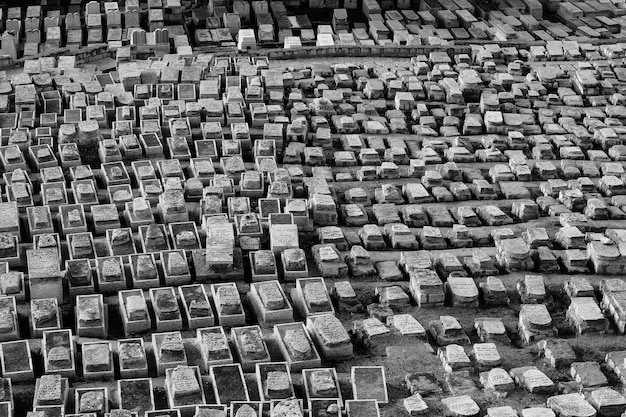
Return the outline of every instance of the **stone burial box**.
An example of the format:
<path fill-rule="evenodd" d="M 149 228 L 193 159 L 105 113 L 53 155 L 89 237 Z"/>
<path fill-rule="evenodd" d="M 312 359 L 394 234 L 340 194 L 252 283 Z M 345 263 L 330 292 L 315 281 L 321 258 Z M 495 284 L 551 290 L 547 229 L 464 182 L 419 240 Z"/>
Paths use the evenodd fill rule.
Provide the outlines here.
<path fill-rule="evenodd" d="M 89 259 L 82 259 L 78 260 L 67 260 L 65 264 L 65 275 L 68 286 L 70 297 L 73 298 L 78 295 L 95 293 L 95 287 L 92 270 Z"/>
<path fill-rule="evenodd" d="M 277 362 L 275 363 L 264 363 L 256 364 L 256 378 L 259 394 L 259 398 L 263 401 L 269 401 L 295 398 L 295 394 L 292 380 L 288 364 L 285 362 Z"/>
<path fill-rule="evenodd" d="M 44 331 L 61 329 L 62 325 L 61 316 L 57 299 L 55 298 L 46 298 L 42 299 L 35 299 L 30 301 L 30 317 L 29 324 L 31 335 L 34 337 L 41 337 Z"/>
<path fill-rule="evenodd" d="M 152 379 L 150 378 L 139 378 L 135 379 L 123 379 L 117 381 L 117 405 L 123 410 L 131 410 L 138 415 L 143 415 L 147 412 L 151 411 L 155 409 L 155 404 Z"/>
<path fill-rule="evenodd" d="M 380 413 L 379 406 L 376 400 L 347 400 L 345 404 L 346 408 L 347 417 L 380 417 Z"/>
<path fill-rule="evenodd" d="M 0 344 L 0 355 L 2 359 L 2 374 L 5 378 L 9 378 L 14 382 L 25 382 L 34 380 L 34 372 L 33 363 L 29 340 L 19 340 Z"/>
<path fill-rule="evenodd" d="M 187 364 L 187 356 L 184 345 L 182 336 L 180 332 L 169 332 L 167 333 L 156 333 L 152 334 L 152 345 L 156 362 L 158 375 L 163 376 L 165 374 L 166 369 L 175 367 L 180 365 L 185 367 Z"/>
<path fill-rule="evenodd" d="M 126 202 L 124 204 L 123 216 L 126 222 L 134 232 L 138 231 L 140 226 L 148 226 L 155 223 L 150 201 L 143 197 L 135 197 L 132 201 Z"/>
<path fill-rule="evenodd" d="M 191 273 L 187 259 L 184 250 L 174 250 L 170 251 L 165 251 L 161 252 L 161 259 L 163 270 L 165 284 L 175 286 L 187 284 L 191 284 Z"/>
<path fill-rule="evenodd" d="M 159 287 L 160 283 L 160 272 L 157 266 L 157 261 L 154 253 L 149 253 L 147 254 L 136 254 L 130 255 L 130 261 L 131 281 L 134 288 L 146 289 Z"/>
<path fill-rule="evenodd" d="M 181 413 L 179 409 L 170 409 L 166 410 L 158 410 L 148 411 L 145 413 L 145 417 L 181 417 Z"/>
<path fill-rule="evenodd" d="M 29 230 L 31 236 L 48 233 L 54 233 L 54 227 L 49 206 L 33 206 L 33 207 L 26 207 Z"/>
<path fill-rule="evenodd" d="M 199 344 L 202 357 L 202 368 L 203 372 L 207 372 L 210 367 L 216 365 L 229 364 L 233 364 L 233 356 L 229 346 L 229 343 L 223 328 L 219 325 L 214 327 L 210 327 L 197 329 L 197 341 Z"/>
<path fill-rule="evenodd" d="M 96 260 L 97 282 L 98 290 L 102 293 L 112 293 L 127 289 L 127 284 L 125 267 L 122 258 L 122 257 L 116 256 L 99 258 Z"/>
<path fill-rule="evenodd" d="M 349 335 L 340 320 L 332 314 L 319 314 L 307 317 L 306 327 L 310 334 L 317 348 L 325 359 L 331 361 L 337 361 L 348 360 L 353 357 L 353 346 Z"/>
<path fill-rule="evenodd" d="M 91 207 L 91 210 L 94 230 L 94 234 L 97 236 L 106 235 L 107 230 L 119 228 L 121 227 L 118 211 L 114 204 L 104 204 L 102 205 L 95 205 Z"/>
<path fill-rule="evenodd" d="M 375 400 L 380 404 L 387 404 L 389 401 L 386 382 L 385 371 L 384 367 L 380 366 L 354 366 L 351 370 L 351 382 L 354 400 Z"/>
<path fill-rule="evenodd" d="M 571 303 L 567 311 L 566 317 L 571 328 L 579 335 L 588 332 L 596 332 L 603 333 L 608 330 L 608 320 L 604 315 L 597 303 L 594 297 L 575 297 L 571 299 Z"/>
<path fill-rule="evenodd" d="M 174 249 L 184 250 L 201 249 L 201 244 L 196 225 L 194 222 L 182 222 L 180 223 L 173 223 L 169 224 L 169 229 L 174 245 Z"/>
<path fill-rule="evenodd" d="M 133 290 L 118 291 L 118 298 L 119 312 L 121 317 L 125 335 L 128 336 L 145 332 L 151 329 L 152 323 L 143 291 L 139 289 Z"/>
<path fill-rule="evenodd" d="M 311 417 L 341 417 L 341 403 L 339 399 L 310 399 L 308 402 L 308 407 Z"/>
<path fill-rule="evenodd" d="M 90 295 L 78 295 L 76 298 L 75 314 L 76 318 L 76 328 L 77 336 L 84 337 L 89 337 L 105 339 L 108 333 L 108 307 L 104 302 L 102 294 L 92 294 Z"/>
<path fill-rule="evenodd" d="M 0 298 L 0 342 L 11 341 L 19 339 L 20 335 L 16 298 L 12 296 L 4 296 Z M 2 277 L 0 274 L 0 282 Z"/>
<path fill-rule="evenodd" d="M 55 417 L 65 417 L 65 406 L 59 405 L 51 405 L 49 406 L 33 406 L 33 413 L 41 413 L 42 416 Z"/>
<path fill-rule="evenodd" d="M 557 335 L 557 330 L 547 308 L 544 304 L 522 304 L 519 315 L 518 326 L 518 331 L 524 342 L 528 344 L 549 337 L 553 337 Z"/>
<path fill-rule="evenodd" d="M 419 321 L 409 314 L 396 314 L 391 316 L 387 317 L 386 323 L 393 333 L 405 336 L 413 336 L 425 340 L 427 339 L 426 330 Z"/>
<path fill-rule="evenodd" d="M 187 414 L 186 411 L 195 412 L 195 406 L 198 405 L 206 404 L 205 394 L 202 388 L 202 382 L 200 370 L 197 366 L 178 366 L 166 370 L 166 374 L 165 383 L 169 408 L 181 409 L 181 414 Z"/>
<path fill-rule="evenodd" d="M 263 338 L 262 329 L 258 326 L 249 326 L 245 327 L 240 327 L 231 329 L 231 340 L 235 347 L 235 351 L 238 357 L 244 372 L 253 372 L 256 363 L 271 362 L 271 358 L 266 343 Z"/>
<path fill-rule="evenodd" d="M 82 355 L 82 366 L 83 378 L 86 380 L 114 380 L 114 369 L 113 354 L 110 342 L 93 342 L 91 343 L 85 343 L 81 345 Z"/>
<path fill-rule="evenodd" d="M 511 391 L 515 389 L 515 384 L 513 380 L 506 370 L 499 368 L 494 368 L 490 370 L 480 373 L 480 380 L 484 388 L 489 389 L 496 391 L 502 391 L 506 392 Z"/>
<path fill-rule="evenodd" d="M 149 291 L 152 308 L 154 315 L 155 324 L 157 332 L 176 331 L 181 331 L 183 327 L 182 318 L 175 291 L 173 287 L 165 287 L 163 288 L 151 288 Z"/>
<path fill-rule="evenodd" d="M 257 283 L 257 282 L 251 283 L 248 295 L 248 300 L 252 307 L 258 320 L 261 325 L 268 325 L 280 323 L 288 323 L 294 321 L 293 310 L 287 298 L 279 281 L 275 280 Z"/>
<path fill-rule="evenodd" d="M 165 225 L 161 224 L 151 224 L 144 226 L 138 226 L 139 234 L 142 245 L 142 252 L 147 253 L 166 251 L 171 249 L 166 230 Z"/>
<path fill-rule="evenodd" d="M 19 214 L 18 207 L 16 202 L 0 202 L 0 232 L 14 235 L 19 237 L 20 231 L 20 227 Z"/>
<path fill-rule="evenodd" d="M 264 415 L 269 415 L 270 409 L 270 403 L 258 401 L 235 401 L 231 402 L 230 409 L 230 416 L 239 416 L 260 417 Z"/>
<path fill-rule="evenodd" d="M 260 251 L 250 252 L 250 263 L 252 279 L 253 282 L 276 280 L 278 279 L 278 272 L 275 254 L 271 251 L 267 250 L 258 250 Z"/>
<path fill-rule="evenodd" d="M 283 356 L 289 366 L 291 371 L 299 371 L 303 369 L 317 367 L 321 366 L 321 359 L 315 346 L 307 330 L 302 323 L 297 322 L 295 323 L 278 324 L 274 326 L 274 337 Z"/>
<path fill-rule="evenodd" d="M 211 292 L 217 315 L 220 326 L 230 327 L 246 325 L 245 314 L 240 296 L 236 284 L 231 282 L 232 283 L 216 284 L 211 285 Z"/>
<path fill-rule="evenodd" d="M 63 377 L 59 374 L 53 374 L 49 375 L 44 375 L 36 381 L 35 388 L 35 393 L 33 401 L 33 406 L 48 406 L 52 405 L 59 406 L 66 406 L 68 403 L 69 383 L 67 378 Z"/>
<path fill-rule="evenodd" d="M 593 417 L 597 416 L 597 410 L 590 404 L 586 401 L 583 395 L 576 393 L 572 393 L 568 394 L 563 394 L 549 397 L 546 402 L 547 406 L 551 408 L 558 416 Z"/>
<path fill-rule="evenodd" d="M 13 389 L 12 382 L 10 378 L 0 378 L 0 396 L 4 401 L 0 402 L 0 416 L 7 417 L 13 416 L 13 412 L 15 405 L 13 399 Z"/>
<path fill-rule="evenodd" d="M 339 382 L 335 368 L 318 368 L 316 369 L 304 369 L 302 372 L 302 378 L 305 389 L 306 398 L 309 400 L 318 399 L 335 399 L 342 403 L 343 403 Z"/>
<path fill-rule="evenodd" d="M 510 376 L 514 379 L 516 383 L 531 393 L 551 394 L 557 391 L 557 387 L 551 379 L 536 367 L 532 366 L 528 366 L 526 367 L 514 368 L 509 371 Z"/>
<path fill-rule="evenodd" d="M 122 339 L 118 340 L 119 376 L 124 379 L 131 378 L 143 378 L 148 376 L 148 365 L 146 351 L 144 345 L 143 339 L 139 338 L 134 339 Z"/>
<path fill-rule="evenodd" d="M 91 387 L 89 388 L 75 388 L 74 393 L 75 409 L 75 413 L 80 414 L 92 413 L 98 415 L 103 415 L 109 411 L 109 393 L 107 387 Z"/>
<path fill-rule="evenodd" d="M 331 293 L 333 298 L 339 311 L 356 312 L 363 312 L 363 305 L 357 295 L 353 287 L 349 281 L 335 281 Z"/>
<path fill-rule="evenodd" d="M 508 333 L 501 318 L 491 318 L 477 317 L 474 321 L 474 327 L 478 336 L 483 343 L 499 341 L 505 343 L 509 341 Z"/>
<path fill-rule="evenodd" d="M 296 287 L 292 290 L 291 295 L 294 305 L 301 316 L 306 317 L 316 314 L 328 313 L 333 314 L 335 313 L 333 305 L 325 283 L 324 278 L 301 278 L 296 280 Z"/>
<path fill-rule="evenodd" d="M 78 259 L 96 259 L 96 250 L 92 234 L 89 232 L 82 232 L 80 233 L 67 234 L 67 239 L 69 250 L 70 260 Z"/>
<path fill-rule="evenodd" d="M 215 319 L 210 301 L 204 286 L 200 284 L 192 284 L 178 287 L 179 296 L 183 307 L 184 315 L 187 324 L 187 328 L 191 330 L 206 327 L 210 327 L 215 325 Z"/>
<path fill-rule="evenodd" d="M 61 233 L 65 236 L 77 233 L 86 233 L 88 229 L 86 218 L 83 206 L 79 204 L 73 205 L 63 205 L 59 207 L 59 215 L 61 226 Z"/>
<path fill-rule="evenodd" d="M 40 234 L 33 236 L 33 248 L 38 249 L 57 249 L 58 254 L 58 258 L 60 261 L 62 257 L 61 253 L 61 240 L 58 233 L 47 233 L 45 234 Z"/>
<path fill-rule="evenodd" d="M 48 248 L 44 249 L 32 249 L 26 251 L 27 257 L 29 280 L 30 299 L 49 298 L 56 298 L 60 304 L 63 300 L 63 285 L 62 274 L 60 268 L 60 258 L 57 248 Z"/>
<path fill-rule="evenodd" d="M 136 252 L 133 236 L 131 228 L 121 228 L 119 229 L 108 229 L 106 232 L 106 240 L 109 256 L 123 256 L 137 253 Z"/>
<path fill-rule="evenodd" d="M 0 260 L 7 263 L 13 267 L 21 266 L 22 262 L 19 249 L 19 240 L 18 236 L 8 233 L 0 233 Z"/>
<path fill-rule="evenodd" d="M 227 417 L 228 409 L 226 405 L 198 405 L 195 412 L 194 416 L 201 417 Z"/>
<path fill-rule="evenodd" d="M 209 367 L 209 374 L 213 382 L 213 386 L 215 398 L 218 404 L 229 404 L 233 401 L 250 401 L 248 390 L 244 377 L 242 369 L 240 364 L 226 364 L 224 365 L 215 365 Z"/>
<path fill-rule="evenodd" d="M 291 416 L 296 417 L 304 416 L 303 400 L 294 398 L 288 398 L 290 399 L 275 400 L 270 403 L 271 408 L 270 415 L 275 416 Z"/>
<path fill-rule="evenodd" d="M 44 369 L 46 373 L 55 373 L 70 378 L 76 376 L 75 361 L 75 349 L 72 332 L 71 330 L 50 330 L 43 332 L 42 339 L 42 348 L 44 363 Z"/>

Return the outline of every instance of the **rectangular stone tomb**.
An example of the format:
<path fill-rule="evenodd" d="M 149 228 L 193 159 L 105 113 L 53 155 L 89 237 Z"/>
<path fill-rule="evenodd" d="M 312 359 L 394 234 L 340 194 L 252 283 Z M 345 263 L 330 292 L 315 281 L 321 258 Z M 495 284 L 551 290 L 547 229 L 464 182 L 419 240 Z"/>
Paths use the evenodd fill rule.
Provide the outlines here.
<path fill-rule="evenodd" d="M 270 404 L 266 402 L 256 401 L 233 401 L 230 406 L 230 415 L 232 416 L 241 415 L 256 416 L 260 417 L 264 415 L 268 415 L 270 408 Z"/>
<path fill-rule="evenodd" d="M 231 340 L 233 343 L 241 365 L 244 372 L 251 372 L 255 369 L 255 364 L 265 362 L 272 362 L 266 344 L 263 338 L 263 334 L 260 326 L 248 326 L 246 327 L 240 327 L 231 329 Z"/>
<path fill-rule="evenodd" d="M 255 282 L 277 280 L 278 278 L 278 270 L 276 260 L 276 256 L 273 251 L 265 250 L 258 250 L 260 251 L 250 252 L 250 260 L 252 280 Z"/>
<path fill-rule="evenodd" d="M 148 411 L 145 413 L 145 417 L 181 417 L 181 413 L 179 409 L 171 409 L 167 410 L 158 410 Z"/>
<path fill-rule="evenodd" d="M 142 290 L 127 290 L 118 292 L 118 300 L 119 310 L 124 330 L 126 336 L 129 336 L 145 332 L 151 329 L 151 320 L 144 294 Z"/>
<path fill-rule="evenodd" d="M 59 302 L 63 302 L 62 274 L 60 268 L 60 259 L 57 247 L 53 248 L 26 250 L 27 257 L 29 280 L 30 299 L 55 297 Z"/>
<path fill-rule="evenodd" d="M 294 389 L 288 364 L 285 362 L 278 362 L 274 363 L 264 363 L 256 365 L 256 379 L 259 392 L 259 397 L 262 401 L 281 400 L 295 397 Z"/>
<path fill-rule="evenodd" d="M 95 245 L 92 234 L 89 232 L 84 232 L 80 233 L 73 233 L 67 235 L 67 240 L 69 248 L 70 259 L 94 259 L 96 256 L 96 252 Z"/>
<path fill-rule="evenodd" d="M 292 371 L 299 371 L 303 369 L 312 368 L 321 366 L 321 359 L 308 331 L 303 324 L 304 323 L 292 323 L 280 324 L 274 326 L 274 337 L 283 356 Z"/>
<path fill-rule="evenodd" d="M 168 401 L 170 408 L 184 408 L 181 410 L 184 414 L 190 406 L 194 406 L 189 411 L 195 411 L 195 406 L 207 403 L 202 386 L 202 382 L 200 370 L 197 366 L 178 366 L 166 370 L 166 378 L 165 383 Z"/>
<path fill-rule="evenodd" d="M 53 405 L 51 406 L 34 406 L 33 409 L 34 412 L 40 412 L 47 417 L 65 417 L 65 406 L 61 405 Z"/>
<path fill-rule="evenodd" d="M 140 415 L 155 409 L 155 405 L 152 378 L 139 378 L 137 379 L 125 379 L 117 381 L 117 395 L 118 405 L 121 409 L 128 410 L 132 410 Z"/>
<path fill-rule="evenodd" d="M 125 268 L 122 257 L 114 257 L 98 258 L 96 262 L 97 274 L 97 280 L 98 290 L 103 293 L 111 293 L 127 289 L 127 284 Z"/>
<path fill-rule="evenodd" d="M 146 351 L 144 345 L 143 339 L 139 338 L 134 339 L 122 339 L 118 340 L 118 353 L 120 377 L 124 379 L 129 378 L 143 378 L 148 376 L 148 365 Z"/>
<path fill-rule="evenodd" d="M 165 226 L 161 224 L 150 224 L 152 225 L 139 226 L 139 234 L 142 245 L 142 253 L 148 253 L 159 252 L 169 250 L 171 249 Z"/>
<path fill-rule="evenodd" d="M 342 402 L 341 392 L 336 371 L 334 368 L 319 368 L 317 369 L 306 369 L 302 371 L 302 377 L 305 390 L 306 398 L 310 400 L 319 399 L 335 399 Z"/>
<path fill-rule="evenodd" d="M 43 332 L 42 343 L 42 349 L 44 361 L 44 368 L 46 373 L 57 373 L 66 377 L 74 377 L 76 373 L 75 364 L 75 350 L 71 330 L 52 330 Z"/>
<path fill-rule="evenodd" d="M 5 297 L 0 297 L 0 341 L 10 341 L 19 339 L 19 324 L 17 311 L 16 298 L 12 296 L 7 296 Z M 3 276 L 0 275 L 0 282 Z M 0 283 L 4 285 L 4 282 Z"/>
<path fill-rule="evenodd" d="M 260 324 L 272 324 L 293 322 L 293 310 L 285 294 L 281 285 L 278 281 L 268 281 L 259 283 L 255 282 L 251 283 L 248 295 L 248 299 Z"/>
<path fill-rule="evenodd" d="M 309 407 L 308 407 L 311 417 L 341 417 L 341 403 L 339 399 L 312 399 L 308 401 Z"/>
<path fill-rule="evenodd" d="M 307 317 L 314 314 L 327 313 L 334 314 L 334 308 L 325 283 L 324 278 L 301 278 L 296 280 L 296 286 L 291 293 L 292 299 L 295 307 L 302 317 Z"/>
<path fill-rule="evenodd" d="M 38 406 L 61 405 L 66 405 L 68 400 L 69 384 L 67 379 L 58 374 L 54 374 L 50 375 L 44 375 L 36 381 L 35 388 L 35 397 L 34 395 L 33 405 Z"/>
<path fill-rule="evenodd" d="M 108 412 L 109 406 L 109 397 L 108 388 L 104 387 L 96 387 L 92 388 L 76 388 L 74 393 L 75 401 L 75 413 L 79 414 L 92 413 L 98 415 L 102 415 Z"/>
<path fill-rule="evenodd" d="M 376 400 L 353 400 L 346 400 L 346 407 L 347 417 L 380 417 L 380 413 L 379 406 Z"/>
<path fill-rule="evenodd" d="M 233 358 L 226 335 L 222 326 L 218 326 L 205 328 L 197 329 L 197 339 L 199 344 L 203 362 L 204 370 L 206 373 L 211 365 L 229 364 L 233 363 Z"/>
<path fill-rule="evenodd" d="M 149 291 L 151 304 L 154 313 L 156 329 L 158 332 L 179 331 L 183 329 L 182 317 L 180 311 L 176 294 L 173 287 L 164 287 L 162 288 L 151 288 Z"/>
<path fill-rule="evenodd" d="M 246 324 L 245 315 L 239 293 L 235 283 L 225 283 L 223 284 L 213 284 L 211 287 L 211 291 L 213 302 L 215 306 L 219 324 L 228 327 L 241 326 Z"/>
<path fill-rule="evenodd" d="M 240 364 L 232 364 L 228 365 L 217 365 L 209 367 L 209 373 L 212 379 L 215 397 L 217 404 L 229 404 L 233 401 L 250 401 L 248 390 L 244 377 L 242 369 Z"/>
<path fill-rule="evenodd" d="M 110 229 L 106 230 L 106 238 L 109 254 L 112 256 L 121 256 L 135 254 L 136 251 L 131 228 L 122 228 L 118 229 Z"/>
<path fill-rule="evenodd" d="M 319 314 L 307 318 L 306 326 L 316 346 L 326 360 L 333 361 L 350 360 L 353 356 L 353 348 L 350 337 L 340 320 L 332 314 Z"/>
<path fill-rule="evenodd" d="M 180 365 L 184 366 L 187 365 L 187 356 L 182 337 L 180 332 L 170 332 L 166 333 L 158 333 L 152 334 L 152 345 L 157 366 L 158 375 L 165 375 L 166 369 L 175 367 Z"/>
<path fill-rule="evenodd" d="M 172 251 L 165 251 L 161 252 L 161 259 L 165 285 L 175 286 L 187 284 L 191 283 L 191 273 L 185 253 L 183 250 L 174 250 Z"/>
<path fill-rule="evenodd" d="M 83 337 L 106 338 L 108 331 L 108 306 L 104 304 L 103 297 L 101 294 L 93 294 L 91 295 L 78 295 L 76 298 L 76 304 L 75 311 L 77 335 Z"/>
<path fill-rule="evenodd" d="M 228 414 L 228 407 L 225 405 L 198 405 L 196 407 L 195 416 L 214 417 L 226 417 Z"/>
<path fill-rule="evenodd" d="M 2 401 L 4 402 L 0 402 L 0 416 L 5 417 L 11 417 L 13 414 L 13 410 L 14 406 L 12 402 L 10 401 Z M 5 398 L 9 397 L 10 399 L 12 395 L 13 394 L 7 393 Z"/>
<path fill-rule="evenodd" d="M 68 286 L 71 299 L 78 295 L 85 294 L 95 294 L 95 286 L 91 266 L 88 259 L 82 259 L 80 260 L 67 260 L 65 264 L 66 278 Z"/>
<path fill-rule="evenodd" d="M 109 342 L 95 342 L 91 343 L 85 343 L 81 346 L 82 352 L 82 356 L 83 376 L 85 380 L 103 380 L 114 379 L 114 370 L 113 353 Z"/>
<path fill-rule="evenodd" d="M 133 287 L 142 289 L 155 288 L 160 286 L 160 271 L 157 265 L 155 254 L 151 253 L 147 254 L 136 254 L 130 256 L 130 266 L 132 282 Z"/>
<path fill-rule="evenodd" d="M 351 370 L 351 381 L 354 400 L 375 400 L 381 404 L 387 404 L 389 400 L 388 396 L 384 366 L 354 366 Z"/>
<path fill-rule="evenodd" d="M 34 372 L 32 356 L 30 348 L 30 342 L 27 340 L 19 340 L 0 344 L 0 354 L 2 358 L 2 375 L 6 378 L 11 378 L 12 381 L 17 382 L 34 381 Z"/>
<path fill-rule="evenodd" d="M 200 239 L 197 228 L 195 223 L 191 222 L 184 222 L 180 223 L 173 223 L 169 225 L 170 235 L 172 236 L 172 240 L 174 244 L 174 249 L 190 250 L 195 249 L 200 249 L 201 247 Z"/>
<path fill-rule="evenodd" d="M 178 287 L 179 296 L 182 303 L 184 314 L 187 324 L 187 326 L 190 330 L 205 327 L 210 327 L 215 325 L 215 319 L 209 298 L 203 285 L 197 284 L 192 285 L 187 285 Z"/>

